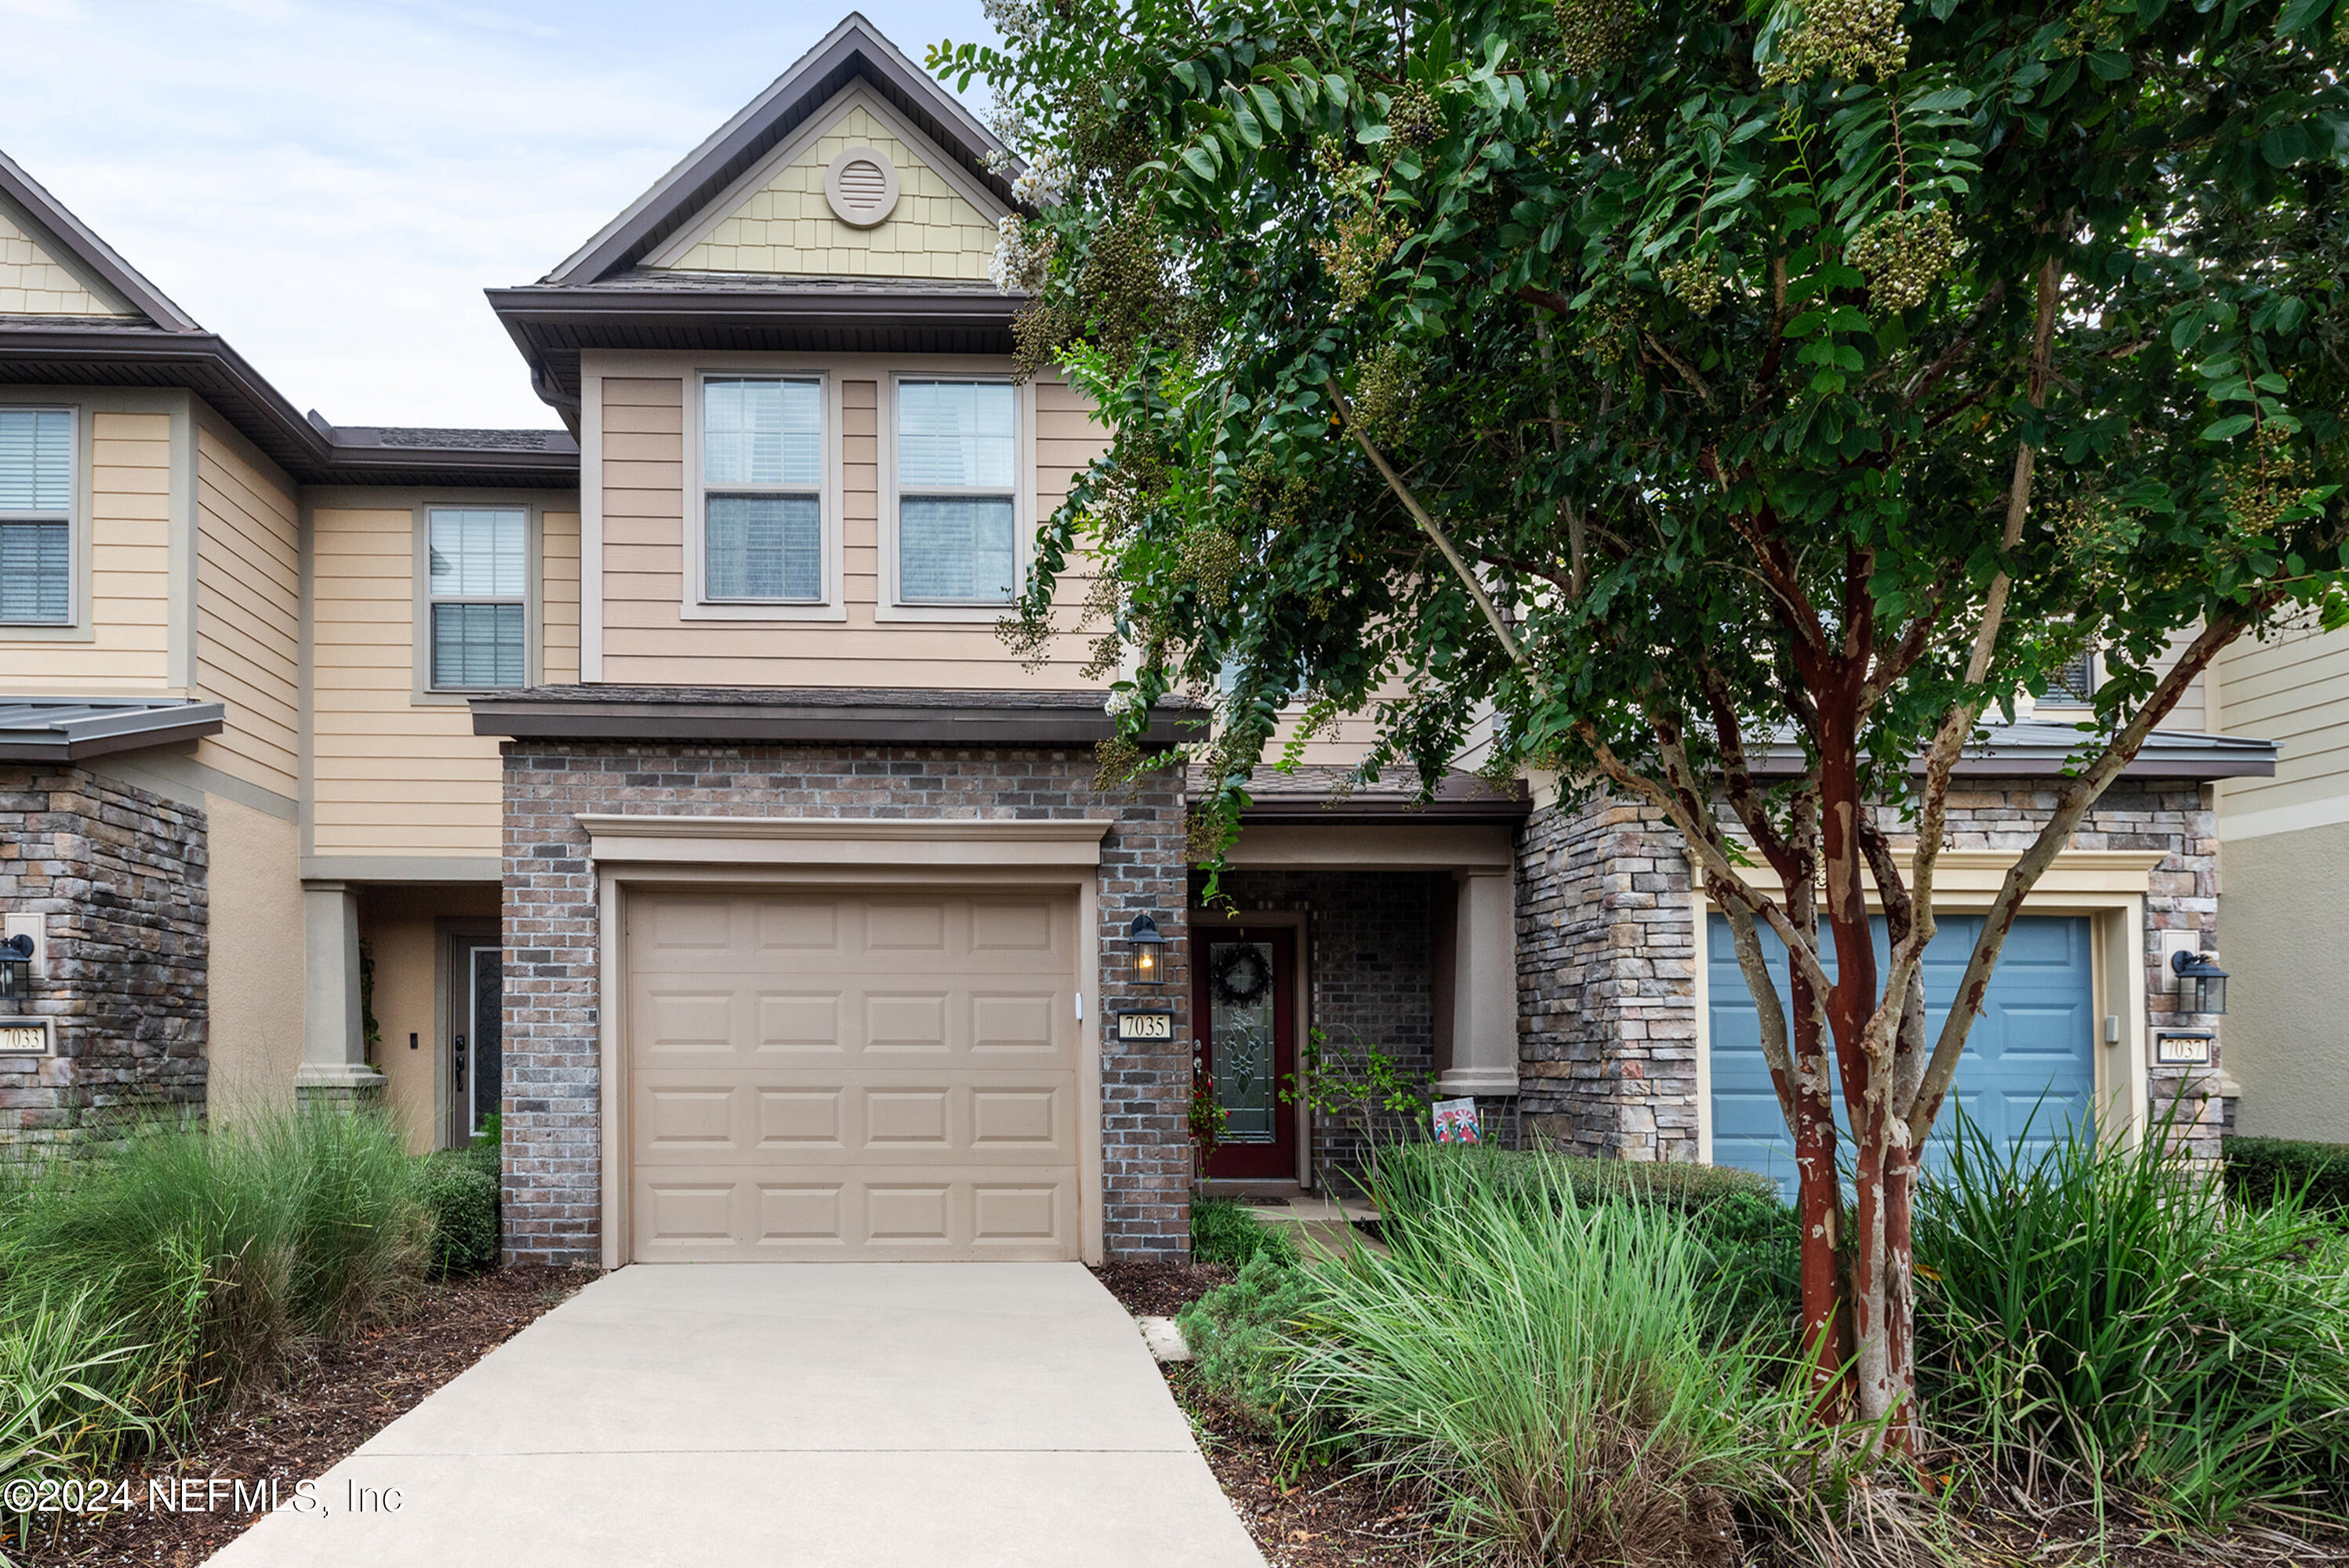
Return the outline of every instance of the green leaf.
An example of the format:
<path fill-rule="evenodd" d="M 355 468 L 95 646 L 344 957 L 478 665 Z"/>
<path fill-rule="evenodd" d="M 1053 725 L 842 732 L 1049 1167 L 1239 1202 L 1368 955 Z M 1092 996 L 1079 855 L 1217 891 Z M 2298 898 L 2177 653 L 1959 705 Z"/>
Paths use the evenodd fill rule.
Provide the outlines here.
<path fill-rule="evenodd" d="M 1212 142 L 1194 143 L 1182 153 L 1182 162 L 1203 181 L 1213 182 L 1219 177 L 1219 167 Z"/>
<path fill-rule="evenodd" d="M 2323 17 L 2332 0 L 2288 0 L 2277 23 L 2276 33 L 2279 37 L 2286 37 L 2307 27 Z"/>
<path fill-rule="evenodd" d="M 1235 103 L 1230 109 L 1232 129 L 1241 141 L 1251 150 L 1259 150 L 1263 147 L 1265 139 L 1263 128 L 1253 112 L 1244 104 Z"/>
<path fill-rule="evenodd" d="M 2131 74 L 2132 67 L 2127 56 L 2116 51 L 2098 50 L 2089 53 L 2085 57 L 2091 71 L 2099 78 L 2106 81 L 2118 81 L 2126 78 Z"/>
<path fill-rule="evenodd" d="M 2201 438 L 2211 441 L 2222 441 L 2230 439 L 2251 428 L 2254 422 L 2253 416 L 2246 414 L 2232 416 L 2211 424 L 2201 432 Z"/>

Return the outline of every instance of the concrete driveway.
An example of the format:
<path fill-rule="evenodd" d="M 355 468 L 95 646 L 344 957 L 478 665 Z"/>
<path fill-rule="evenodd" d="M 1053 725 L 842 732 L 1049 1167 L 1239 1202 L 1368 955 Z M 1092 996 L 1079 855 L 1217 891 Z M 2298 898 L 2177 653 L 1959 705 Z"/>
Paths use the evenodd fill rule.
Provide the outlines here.
<path fill-rule="evenodd" d="M 631 1265 L 589 1285 L 378 1434 L 318 1482 L 316 1509 L 280 1508 L 212 1560 L 229 1568 L 319 1564 L 580 1568 L 596 1563 L 941 1568 L 1263 1568 L 1263 1561 L 1227 1504 L 1126 1313 L 1077 1264 Z"/>

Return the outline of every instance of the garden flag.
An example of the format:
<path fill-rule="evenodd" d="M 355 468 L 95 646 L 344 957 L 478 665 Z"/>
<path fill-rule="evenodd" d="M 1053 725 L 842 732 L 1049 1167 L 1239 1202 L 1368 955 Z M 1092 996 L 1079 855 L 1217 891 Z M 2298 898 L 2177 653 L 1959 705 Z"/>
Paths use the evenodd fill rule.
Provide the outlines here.
<path fill-rule="evenodd" d="M 1481 1142 L 1475 1103 L 1472 1098 L 1434 1102 L 1433 1109 L 1436 1141 L 1443 1142 L 1476 1143 Z"/>

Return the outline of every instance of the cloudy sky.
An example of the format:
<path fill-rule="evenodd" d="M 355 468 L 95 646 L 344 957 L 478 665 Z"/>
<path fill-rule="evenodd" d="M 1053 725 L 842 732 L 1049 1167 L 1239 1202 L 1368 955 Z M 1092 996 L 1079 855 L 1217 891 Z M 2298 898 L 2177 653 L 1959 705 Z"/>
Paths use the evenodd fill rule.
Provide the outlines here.
<path fill-rule="evenodd" d="M 561 260 L 828 32 L 853 1 L 729 0 L 649 6 L 607 0 L 0 0 L 0 147 L 201 324 L 224 335 L 295 403 L 339 423 L 543 427 L 556 421 L 530 391 L 522 362 L 482 299 L 483 287 L 533 281 Z M 864 0 L 859 8 L 918 64 L 926 43 L 991 36 L 978 0 Z"/>

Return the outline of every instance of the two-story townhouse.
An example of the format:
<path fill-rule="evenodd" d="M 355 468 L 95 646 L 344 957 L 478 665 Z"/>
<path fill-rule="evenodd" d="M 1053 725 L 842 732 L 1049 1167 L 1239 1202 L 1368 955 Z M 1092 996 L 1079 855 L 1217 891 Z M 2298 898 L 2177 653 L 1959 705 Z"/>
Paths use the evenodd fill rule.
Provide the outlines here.
<path fill-rule="evenodd" d="M 1292 1093 L 1320 1037 L 1340 1055 L 1374 1045 L 1514 1134 L 1631 1157 L 1787 1167 L 1752 1018 L 1720 921 L 1650 815 L 1536 778 L 1497 792 L 1464 771 L 1429 806 L 1346 784 L 1347 732 L 1262 784 L 1212 909 L 1189 867 L 1180 769 L 1131 794 L 1096 791 L 1092 748 L 1110 729 L 1069 584 L 1068 631 L 1030 665 L 995 634 L 1035 532 L 1102 441 L 1084 401 L 1056 378 L 1011 374 L 1013 311 L 987 278 L 999 222 L 1018 209 L 997 145 L 960 104 L 854 15 L 546 278 L 489 297 L 567 432 L 341 431 L 295 418 L 239 361 L 109 284 L 140 322 L 101 313 L 105 251 L 19 180 L 26 253 L 85 289 L 0 301 L 0 406 L 67 412 L 77 456 L 65 542 L 114 575 L 48 622 L 0 624 L 0 783 L 24 849 L 0 862 L 0 911 L 44 928 L 50 952 L 30 1011 L 56 1022 L 56 1052 L 1 1079 L 24 1121 L 64 1120 L 109 1073 L 191 1097 L 199 1073 L 277 1093 L 382 1086 L 419 1147 L 459 1140 L 502 1111 L 508 1253 L 534 1259 L 1077 1257 L 1178 1253 L 1186 1245 L 1190 1097 L 1202 1068 L 1231 1119 L 1209 1175 L 1288 1190 L 1311 1181 L 1347 1136 Z M 2127 1130 L 2182 1094 L 2189 1121 L 2216 1123 L 2207 1073 L 2154 1062 L 2155 1037 L 2181 1009 L 2160 965 L 2171 944 L 2209 945 L 2216 912 L 2215 781 L 2273 772 L 2265 741 L 2177 731 L 2151 744 L 2035 893 L 1956 1086 L 1962 1104 L 2002 1137 L 2080 1114 Z M 278 579 L 212 552 L 200 474 L 124 518 L 103 345 L 124 333 L 190 345 L 137 363 L 184 420 L 189 453 L 244 454 L 239 515 L 275 518 Z M 1943 872 L 1945 960 L 2044 810 L 2076 732 L 2040 719 L 2001 727 L 1968 763 Z M 267 714 L 227 664 L 233 598 L 268 580 L 282 652 L 280 772 L 254 779 Z M 158 586 L 151 672 L 123 617 Z M 118 841 L 150 857 L 98 878 L 71 866 Z M 122 669 L 79 675 L 50 651 L 72 635 Z M 1177 706 L 1154 721 L 1164 744 L 1197 716 Z M 1928 975 L 1937 1006 L 1956 979 L 1948 960 Z M 26 570 L 0 554 L 0 602 Z M 169 412 L 148 438 L 178 451 Z"/>
<path fill-rule="evenodd" d="M 64 1138 L 114 1106 L 207 1101 L 220 1110 L 308 1093 L 390 1093 L 420 1148 L 467 1136 L 453 1039 L 469 1032 L 467 963 L 494 977 L 499 893 L 497 747 L 471 732 L 466 693 L 520 682 L 576 678 L 577 445 L 564 431 L 341 428 L 295 411 L 229 344 L 204 330 L 4 156 L 0 157 L 0 769 L 8 770 L 0 893 L 9 929 L 36 939 L 26 1017 L 0 1064 L 0 1101 L 18 1139 Z"/>

